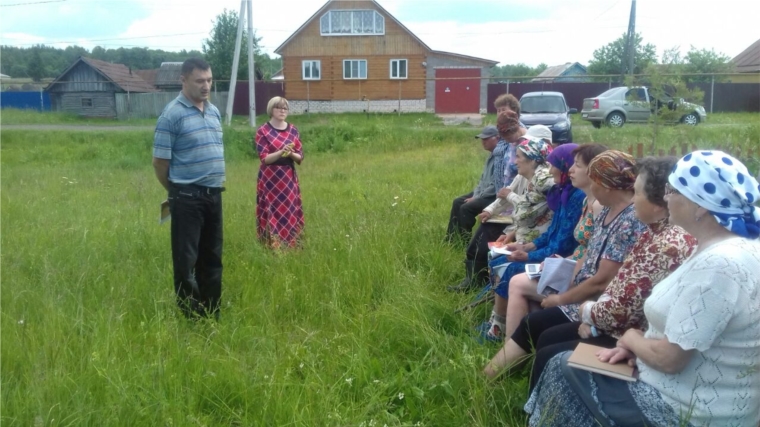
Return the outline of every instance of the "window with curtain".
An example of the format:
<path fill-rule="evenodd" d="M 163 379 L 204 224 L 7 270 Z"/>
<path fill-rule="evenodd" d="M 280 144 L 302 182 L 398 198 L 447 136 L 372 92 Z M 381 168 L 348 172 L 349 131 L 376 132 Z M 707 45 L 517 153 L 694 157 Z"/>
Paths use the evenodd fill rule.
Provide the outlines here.
<path fill-rule="evenodd" d="M 344 75 L 344 79 L 367 79 L 367 60 L 343 60 Z"/>
<path fill-rule="evenodd" d="M 303 60 L 302 63 L 302 76 L 303 80 L 319 80 L 321 77 L 321 61 L 317 60 Z"/>
<path fill-rule="evenodd" d="M 324 14 L 320 19 L 320 30 L 322 35 L 384 35 L 384 17 L 374 10 L 331 10 Z"/>
<path fill-rule="evenodd" d="M 405 79 L 408 77 L 407 73 L 408 63 L 408 59 L 392 59 L 390 62 L 390 79 Z"/>

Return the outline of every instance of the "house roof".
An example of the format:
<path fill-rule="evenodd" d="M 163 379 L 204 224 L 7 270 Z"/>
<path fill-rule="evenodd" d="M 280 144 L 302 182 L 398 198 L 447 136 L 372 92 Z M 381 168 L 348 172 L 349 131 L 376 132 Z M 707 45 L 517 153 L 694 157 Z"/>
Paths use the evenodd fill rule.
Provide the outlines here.
<path fill-rule="evenodd" d="M 587 68 L 577 62 L 571 63 L 569 62 L 564 64 L 559 65 L 551 66 L 546 69 L 537 76 L 537 78 L 543 78 L 560 77 L 571 68 L 577 64 L 579 66 L 585 71 Z"/>
<path fill-rule="evenodd" d="M 734 58 L 732 60 L 735 66 L 737 72 L 760 72 L 760 38 Z"/>
<path fill-rule="evenodd" d="M 152 86 L 156 86 L 156 79 L 159 69 L 150 69 L 148 70 L 134 70 L 133 72 L 135 73 L 147 83 Z"/>
<path fill-rule="evenodd" d="M 129 68 L 122 64 L 116 64 L 80 56 L 76 61 L 47 86 L 45 90 L 47 90 L 59 82 L 62 77 L 64 76 L 80 62 L 84 62 L 95 70 L 109 81 L 121 89 L 126 92 L 158 92 L 155 88 L 146 82 Z"/>
<path fill-rule="evenodd" d="M 287 39 L 273 52 L 280 55 L 280 51 L 290 42 L 315 19 L 323 13 L 334 0 L 329 0 L 308 19 Z M 423 46 L 427 50 L 431 49 L 420 39 L 415 35 L 400 22 L 374 0 L 357 0 L 356 3 L 363 2 L 371 3 L 374 6 L 380 11 L 387 16 L 409 34 L 413 38 Z"/>
<path fill-rule="evenodd" d="M 157 74 L 155 85 L 159 87 L 164 86 L 181 86 L 180 78 L 181 74 L 182 62 L 162 62 Z"/>
<path fill-rule="evenodd" d="M 430 52 L 431 54 L 449 56 L 453 57 L 477 62 L 481 62 L 488 66 L 494 66 L 500 62 L 496 61 L 465 55 L 443 51 L 431 50 Z"/>
<path fill-rule="evenodd" d="M 0 78 L 10 78 L 10 76 L 4 74 L 0 74 Z"/>

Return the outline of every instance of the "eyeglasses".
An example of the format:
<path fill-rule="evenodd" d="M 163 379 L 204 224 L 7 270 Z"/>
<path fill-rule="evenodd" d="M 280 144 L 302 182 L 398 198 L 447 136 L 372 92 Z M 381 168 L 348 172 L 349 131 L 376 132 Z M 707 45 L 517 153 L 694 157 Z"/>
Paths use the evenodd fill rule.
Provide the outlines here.
<path fill-rule="evenodd" d="M 668 196 L 671 195 L 681 194 L 678 190 L 671 186 L 671 184 L 667 183 L 666 182 L 664 193 L 664 195 Z"/>
<path fill-rule="evenodd" d="M 274 107 L 275 108 L 283 111 L 287 111 L 290 109 L 287 107 Z"/>

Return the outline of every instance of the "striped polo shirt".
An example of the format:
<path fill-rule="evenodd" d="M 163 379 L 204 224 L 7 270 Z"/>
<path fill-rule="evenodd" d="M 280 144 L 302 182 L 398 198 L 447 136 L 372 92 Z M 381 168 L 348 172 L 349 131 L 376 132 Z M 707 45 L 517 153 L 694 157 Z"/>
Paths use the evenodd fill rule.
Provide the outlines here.
<path fill-rule="evenodd" d="M 212 104 L 205 100 L 203 113 L 180 92 L 179 96 L 167 104 L 157 122 L 154 137 L 153 157 L 170 160 L 169 181 L 178 184 L 193 184 L 211 187 L 221 187 L 225 180 L 225 168 L 222 125 L 219 110 Z"/>

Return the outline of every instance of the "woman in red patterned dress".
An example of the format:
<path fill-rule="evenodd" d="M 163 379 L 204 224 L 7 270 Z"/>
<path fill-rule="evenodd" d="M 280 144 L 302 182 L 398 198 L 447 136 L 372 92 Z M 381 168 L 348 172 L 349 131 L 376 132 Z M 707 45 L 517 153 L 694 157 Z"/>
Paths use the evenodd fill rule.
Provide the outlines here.
<path fill-rule="evenodd" d="M 295 164 L 301 164 L 303 157 L 303 150 L 298 130 L 292 125 L 285 121 L 289 111 L 288 101 L 281 97 L 274 97 L 268 102 L 267 110 L 270 120 L 258 128 L 255 139 L 255 145 L 261 161 L 257 182 L 257 237 L 270 248 L 297 247 L 300 242 L 300 235 L 304 227 L 304 221 L 299 184 L 295 169 Z"/>

